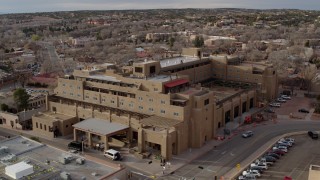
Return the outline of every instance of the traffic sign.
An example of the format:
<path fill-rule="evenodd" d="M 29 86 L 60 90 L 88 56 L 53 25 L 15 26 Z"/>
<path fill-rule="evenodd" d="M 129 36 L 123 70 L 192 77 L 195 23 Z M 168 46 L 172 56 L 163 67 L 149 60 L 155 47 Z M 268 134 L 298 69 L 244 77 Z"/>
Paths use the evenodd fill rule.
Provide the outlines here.
<path fill-rule="evenodd" d="M 237 170 L 240 170 L 241 166 L 239 163 L 236 165 Z"/>

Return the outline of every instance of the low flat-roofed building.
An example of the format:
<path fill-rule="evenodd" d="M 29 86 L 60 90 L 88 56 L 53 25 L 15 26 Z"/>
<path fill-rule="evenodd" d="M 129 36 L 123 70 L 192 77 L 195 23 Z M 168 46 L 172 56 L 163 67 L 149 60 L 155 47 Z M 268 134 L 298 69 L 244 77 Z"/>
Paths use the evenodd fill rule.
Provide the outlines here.
<path fill-rule="evenodd" d="M 83 155 L 67 152 L 35 141 L 22 136 L 16 136 L 0 141 L 0 148 L 3 148 L 7 149 L 0 154 L 0 169 L 1 177 L 7 179 L 57 179 L 61 179 L 60 173 L 64 172 L 68 174 L 71 179 L 127 179 L 127 174 L 126 169 L 118 164 L 116 164 L 104 161 L 99 161 L 97 158 L 90 156 L 90 154 Z M 79 163 L 79 158 L 83 164 Z M 93 172 L 98 175 L 93 176 Z M 27 172 L 23 173 L 25 169 Z"/>
<path fill-rule="evenodd" d="M 32 120 L 33 130 L 45 136 L 53 138 L 53 137 L 69 135 L 73 133 L 73 129 L 72 125 L 78 122 L 78 120 L 75 116 L 71 116 L 59 113 L 55 111 L 48 111 L 43 113 L 35 114 L 32 118 Z"/>

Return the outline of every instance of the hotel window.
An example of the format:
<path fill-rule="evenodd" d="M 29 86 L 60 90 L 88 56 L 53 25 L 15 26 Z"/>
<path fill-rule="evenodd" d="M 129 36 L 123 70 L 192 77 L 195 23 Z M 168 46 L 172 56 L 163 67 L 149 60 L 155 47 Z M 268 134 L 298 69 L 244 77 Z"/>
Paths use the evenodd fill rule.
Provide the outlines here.
<path fill-rule="evenodd" d="M 129 107 L 133 107 L 133 103 L 129 103 Z"/>
<path fill-rule="evenodd" d="M 175 112 L 174 111 L 174 116 L 179 116 L 179 113 Z"/>
<path fill-rule="evenodd" d="M 154 91 L 158 91 L 158 88 L 154 88 Z"/>
<path fill-rule="evenodd" d="M 90 97 L 86 95 L 85 98 L 89 98 Z"/>
<path fill-rule="evenodd" d="M 120 105 L 124 105 L 124 103 L 122 102 L 120 102 Z"/>
<path fill-rule="evenodd" d="M 153 102 L 153 99 L 149 99 L 150 102 Z"/>
<path fill-rule="evenodd" d="M 153 108 L 149 108 L 149 111 L 152 112 L 155 110 Z"/>
<path fill-rule="evenodd" d="M 62 86 L 66 86 L 66 84 L 62 84 Z"/>
<path fill-rule="evenodd" d="M 97 97 L 93 97 L 94 100 L 97 100 Z"/>
<path fill-rule="evenodd" d="M 70 93 L 70 96 L 73 96 L 73 93 Z"/>
<path fill-rule="evenodd" d="M 81 89 L 81 87 L 79 86 L 76 88 Z"/>
<path fill-rule="evenodd" d="M 40 129 L 42 129 L 42 123 L 40 123 Z"/>
<path fill-rule="evenodd" d="M 77 96 L 80 97 L 82 95 L 78 94 Z"/>
<path fill-rule="evenodd" d="M 116 102 L 113 100 L 111 100 L 111 103 L 114 104 Z"/>
<path fill-rule="evenodd" d="M 165 110 L 161 110 L 160 113 L 165 114 Z"/>
<path fill-rule="evenodd" d="M 209 99 L 207 99 L 204 101 L 204 105 L 208 105 L 209 103 Z"/>
<path fill-rule="evenodd" d="M 70 88 L 73 88 L 72 84 L 71 86 L 70 84 Z"/>
<path fill-rule="evenodd" d="M 65 90 L 64 92 L 63 90 L 63 94 L 66 94 Z"/>
<path fill-rule="evenodd" d="M 138 109 L 143 110 L 143 107 L 141 106 L 138 107 L 140 108 Z"/>
<path fill-rule="evenodd" d="M 105 102 L 105 99 L 101 99 L 102 102 Z"/>
<path fill-rule="evenodd" d="M 38 128 L 38 122 L 36 122 L 36 128 Z"/>
<path fill-rule="evenodd" d="M 46 125 L 44 125 L 44 129 L 46 132 Z"/>
<path fill-rule="evenodd" d="M 163 100 L 161 100 L 161 104 L 165 104 L 165 101 Z"/>
<path fill-rule="evenodd" d="M 143 99 L 142 97 L 138 97 L 138 98 L 141 102 Z"/>

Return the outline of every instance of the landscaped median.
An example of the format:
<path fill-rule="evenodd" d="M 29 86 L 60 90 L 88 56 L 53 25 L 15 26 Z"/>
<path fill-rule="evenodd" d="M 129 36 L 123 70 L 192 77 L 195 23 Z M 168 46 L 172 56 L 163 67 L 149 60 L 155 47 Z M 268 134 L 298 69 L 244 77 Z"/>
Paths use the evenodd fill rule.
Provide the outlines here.
<path fill-rule="evenodd" d="M 307 131 L 301 131 L 297 132 L 287 133 L 280 136 L 278 136 L 270 140 L 262 146 L 252 154 L 246 159 L 244 161 L 240 162 L 241 167 L 238 169 L 236 168 L 236 164 L 235 164 L 233 169 L 227 172 L 224 176 L 224 180 L 233 180 L 240 175 L 241 175 L 242 171 L 243 171 L 249 167 L 252 162 L 260 157 L 264 154 L 270 149 L 273 147 L 276 142 L 282 138 L 283 138 L 295 135 L 307 134 Z"/>

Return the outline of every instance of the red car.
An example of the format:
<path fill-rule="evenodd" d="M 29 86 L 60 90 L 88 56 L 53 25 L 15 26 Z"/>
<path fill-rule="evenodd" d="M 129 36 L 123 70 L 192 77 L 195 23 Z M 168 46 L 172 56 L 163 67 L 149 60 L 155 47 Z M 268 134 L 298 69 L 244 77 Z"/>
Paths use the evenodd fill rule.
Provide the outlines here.
<path fill-rule="evenodd" d="M 279 149 L 277 150 L 272 150 L 270 151 L 274 153 L 282 156 L 285 155 L 285 152 Z"/>

